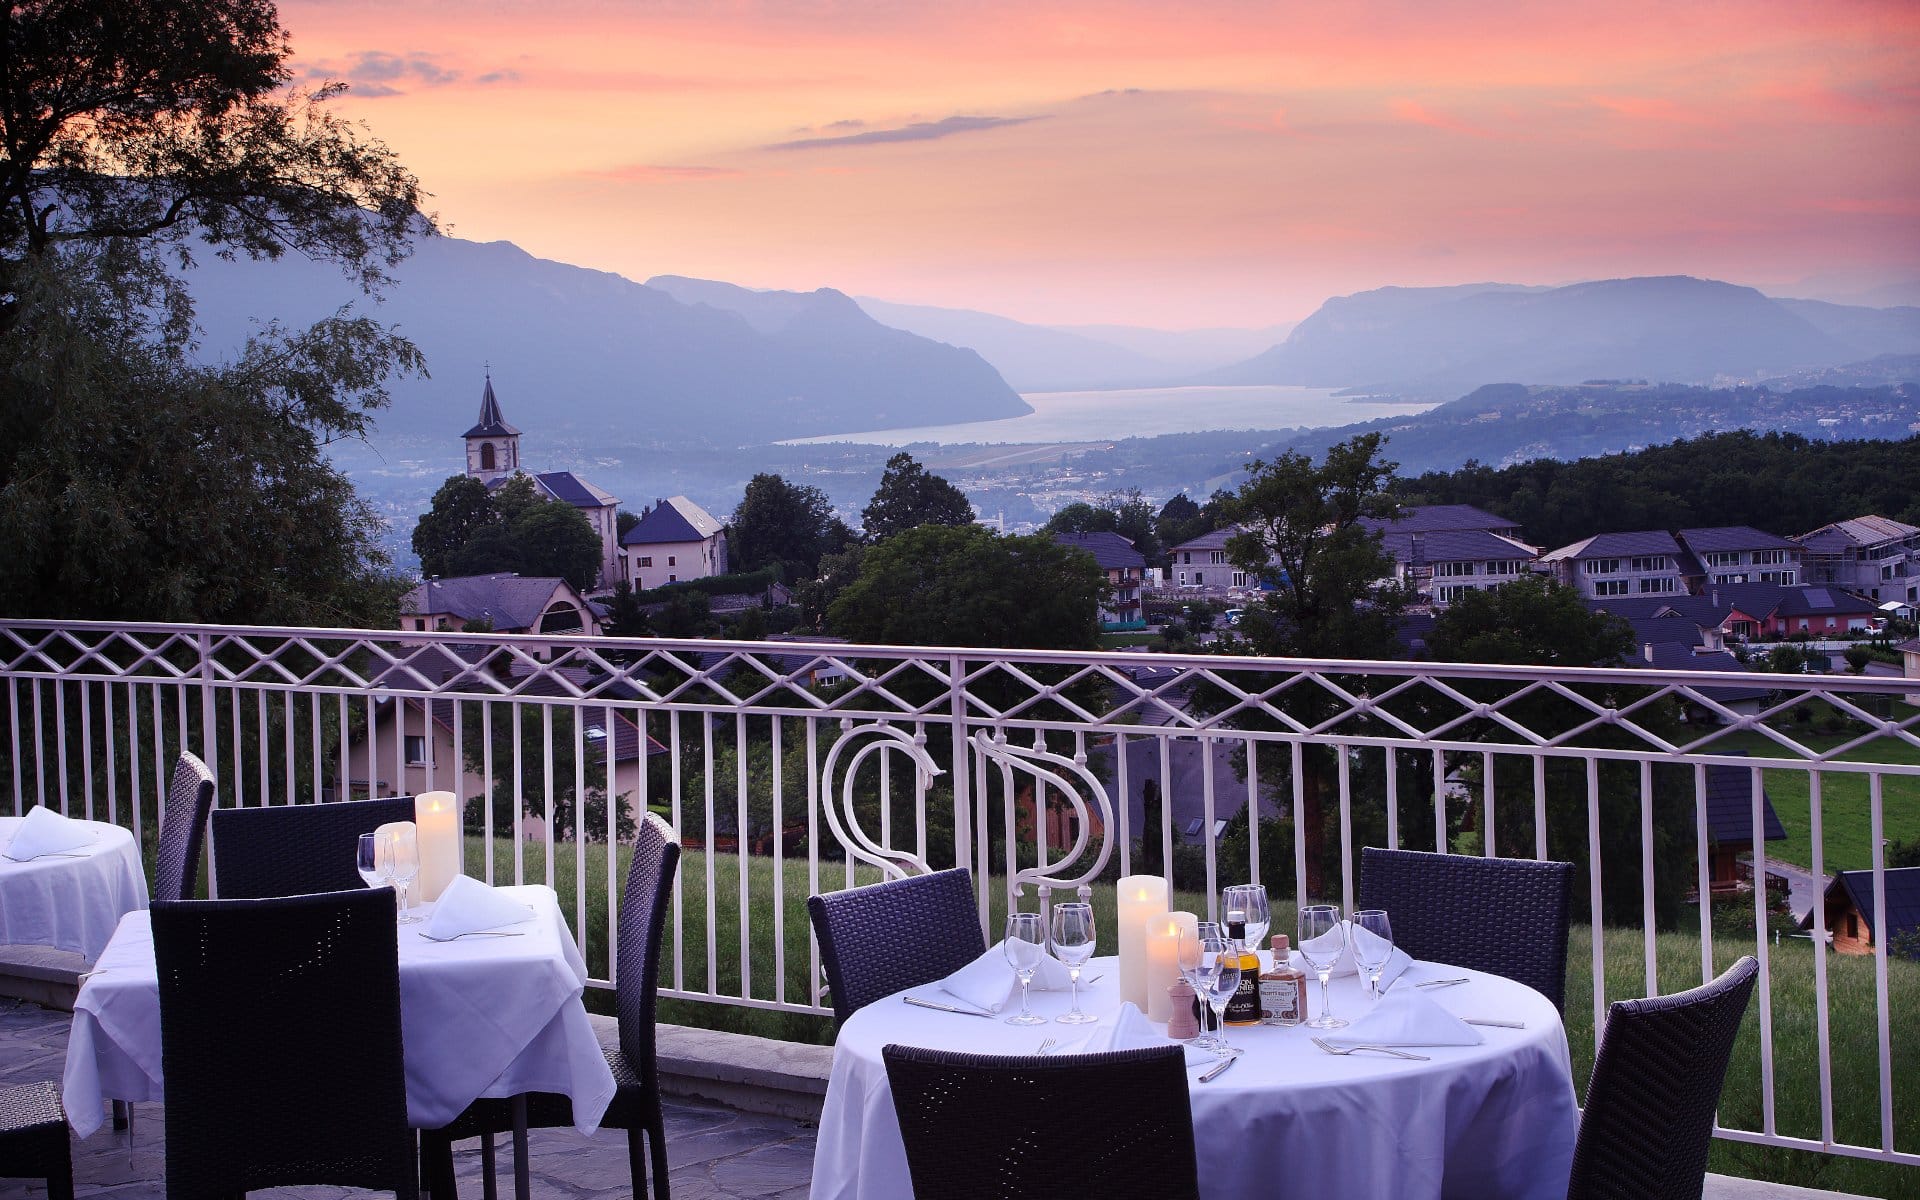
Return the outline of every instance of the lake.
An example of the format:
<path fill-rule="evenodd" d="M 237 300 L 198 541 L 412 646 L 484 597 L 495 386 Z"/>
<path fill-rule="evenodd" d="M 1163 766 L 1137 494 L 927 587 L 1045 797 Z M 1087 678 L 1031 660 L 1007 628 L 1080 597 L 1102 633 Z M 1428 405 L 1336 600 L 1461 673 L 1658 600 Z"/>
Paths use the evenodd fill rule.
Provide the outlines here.
<path fill-rule="evenodd" d="M 1383 417 L 1416 414 L 1434 407 L 1431 403 L 1377 402 L 1366 398 L 1338 397 L 1333 389 L 1270 385 L 1214 386 L 1030 393 L 1022 396 L 1036 411 L 1023 416 L 988 421 L 845 433 L 790 440 L 782 444 L 849 442 L 883 445 L 985 443 L 1036 443 L 1101 441 L 1119 438 L 1222 430 L 1336 426 Z"/>

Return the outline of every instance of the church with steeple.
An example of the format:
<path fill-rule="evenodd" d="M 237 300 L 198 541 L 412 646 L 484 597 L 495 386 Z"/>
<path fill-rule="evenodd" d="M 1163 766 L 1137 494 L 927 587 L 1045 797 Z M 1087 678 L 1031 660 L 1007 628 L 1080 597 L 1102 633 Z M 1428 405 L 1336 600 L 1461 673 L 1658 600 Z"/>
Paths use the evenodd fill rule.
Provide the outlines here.
<path fill-rule="evenodd" d="M 506 421 L 488 373 L 485 381 L 478 422 L 463 435 L 466 448 L 466 474 L 483 482 L 491 491 L 517 475 L 526 475 L 542 497 L 571 504 L 585 516 L 601 539 L 602 555 L 598 586 L 610 587 L 619 576 L 617 521 L 619 499 L 568 471 L 528 472 L 522 469 L 520 453 L 521 431 Z"/>

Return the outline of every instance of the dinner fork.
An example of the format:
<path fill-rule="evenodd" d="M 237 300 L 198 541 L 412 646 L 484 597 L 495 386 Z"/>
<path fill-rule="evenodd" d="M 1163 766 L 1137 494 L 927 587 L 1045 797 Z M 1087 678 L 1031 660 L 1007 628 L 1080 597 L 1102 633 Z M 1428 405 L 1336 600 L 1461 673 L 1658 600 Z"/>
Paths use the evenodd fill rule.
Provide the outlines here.
<path fill-rule="evenodd" d="M 1325 1052 L 1336 1055 L 1350 1055 L 1360 1051 L 1375 1051 L 1404 1059 L 1418 1061 L 1430 1061 L 1429 1057 L 1410 1053 L 1389 1047 L 1369 1045 L 1356 1045 L 1348 1047 L 1337 1046 L 1319 1037 L 1312 1037 L 1311 1041 Z"/>
<path fill-rule="evenodd" d="M 448 942 L 467 937 L 501 937 L 524 936 L 524 931 L 493 931 L 489 930 L 469 931 L 449 936 L 439 937 L 429 934 L 422 930 L 419 935 L 427 940 L 438 942 Z"/>

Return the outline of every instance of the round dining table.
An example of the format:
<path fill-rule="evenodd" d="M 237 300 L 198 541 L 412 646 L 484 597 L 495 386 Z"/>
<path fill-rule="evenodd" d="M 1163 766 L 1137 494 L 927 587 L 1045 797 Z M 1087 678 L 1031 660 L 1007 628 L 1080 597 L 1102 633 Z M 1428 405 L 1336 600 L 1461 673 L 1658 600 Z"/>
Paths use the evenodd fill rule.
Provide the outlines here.
<path fill-rule="evenodd" d="M 1568 1045 L 1560 1015 L 1548 999 L 1518 982 L 1442 964 L 1415 962 L 1392 987 L 1465 978 L 1465 983 L 1422 990 L 1435 1003 L 1463 1019 L 1501 1021 L 1518 1028 L 1480 1026 L 1481 1045 L 1408 1048 L 1425 1062 L 1366 1052 L 1334 1056 L 1315 1046 L 1311 1027 L 1228 1027 L 1228 1041 L 1242 1051 L 1231 1069 L 1202 1083 L 1203 1064 L 1187 1070 L 1203 1199 L 1288 1195 L 1417 1200 L 1565 1197 L 1578 1120 Z M 818 1135 L 811 1194 L 814 1200 L 896 1200 L 913 1192 L 880 1048 L 890 1043 L 991 1054 L 1031 1055 L 1054 1037 L 1054 1053 L 1070 1051 L 1089 1025 L 1007 1025 L 1003 1013 L 989 1019 L 910 1005 L 902 997 L 961 1006 L 935 982 L 878 1001 L 856 1012 L 840 1030 Z M 1102 978 L 1081 990 L 1082 1007 L 1094 1014 L 1110 1014 L 1120 1007 L 1115 961 L 1096 959 L 1086 974 Z M 1331 981 L 1335 1014 L 1356 1017 L 1371 1004 L 1357 977 Z M 1035 1124 L 1101 1121 L 1102 1097 L 1090 1094 L 1076 1110 L 1032 1113 Z M 1034 992 L 1031 1007 L 1049 1019 L 1069 1010 L 1065 992 Z M 1319 1008 L 1319 982 L 1310 981 L 1314 1012 Z"/>
<path fill-rule="evenodd" d="M 38 945 L 73 952 L 95 961 L 108 943 L 124 914 L 148 907 L 148 890 L 138 846 L 130 832 L 121 826 L 100 822 L 80 822 L 94 834 L 92 841 L 75 849 L 20 862 L 5 856 L 22 818 L 0 817 L 0 945 Z"/>

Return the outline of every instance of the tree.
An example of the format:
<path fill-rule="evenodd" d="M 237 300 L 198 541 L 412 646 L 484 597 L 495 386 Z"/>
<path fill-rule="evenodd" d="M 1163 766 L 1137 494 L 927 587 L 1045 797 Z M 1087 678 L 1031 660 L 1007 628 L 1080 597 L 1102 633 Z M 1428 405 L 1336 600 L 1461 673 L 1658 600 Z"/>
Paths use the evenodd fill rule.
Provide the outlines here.
<path fill-rule="evenodd" d="M 1439 612 L 1427 644 L 1438 661 L 1556 666 L 1618 666 L 1633 653 L 1634 630 L 1623 618 L 1590 610 L 1578 591 L 1539 575 L 1525 575 L 1492 590 L 1470 590 Z"/>
<path fill-rule="evenodd" d="M 830 499 L 818 488 L 790 483 L 777 474 L 760 473 L 751 478 L 734 512 L 728 535 L 728 549 L 734 571 L 751 572 L 769 565 L 778 565 L 789 580 L 811 579 L 818 573 L 822 556 L 840 551 L 853 538 L 852 531 L 834 516 Z"/>
<path fill-rule="evenodd" d="M 960 526 L 926 525 L 901 532 L 866 550 L 857 577 L 831 603 L 828 614 L 830 629 L 859 642 L 917 645 L 947 645 L 1090 650 L 1098 645 L 1098 604 L 1107 584 L 1090 554 L 1056 544 L 1047 536 L 1005 537 L 971 524 Z"/>
<path fill-rule="evenodd" d="M 1850 673 L 1858 675 L 1864 674 L 1867 667 L 1873 660 L 1873 654 L 1870 648 L 1864 645 L 1856 644 L 1847 647 L 1843 653 Z"/>
<path fill-rule="evenodd" d="M 1160 558 L 1161 550 L 1155 531 L 1153 510 L 1137 488 L 1125 493 L 1109 493 L 1098 505 L 1075 501 L 1057 511 L 1042 529 L 1047 533 L 1079 533 L 1112 532 L 1127 538 L 1149 562 Z"/>
<path fill-rule="evenodd" d="M 974 519 L 974 510 L 962 491 L 943 478 L 929 472 L 905 451 L 888 459 L 874 496 L 863 512 L 864 534 L 869 542 L 876 543 L 903 531 L 927 524 L 951 526 L 969 525 Z"/>
<path fill-rule="evenodd" d="M 1155 518 L 1155 530 L 1158 541 L 1167 549 L 1210 531 L 1212 527 L 1203 517 L 1201 507 L 1183 492 L 1167 500 Z"/>
<path fill-rule="evenodd" d="M 604 631 L 611 636 L 628 637 L 645 636 L 651 632 L 651 625 L 645 609 L 638 602 L 630 581 L 618 580 L 613 585 L 607 621 L 603 624 Z"/>
<path fill-rule="evenodd" d="M 499 522 L 499 514 L 492 504 L 486 485 L 474 477 L 463 474 L 449 477 L 435 493 L 429 511 L 419 519 L 411 539 L 412 549 L 420 557 L 422 575 L 432 577 L 454 574 L 453 563 L 467 541 L 482 528 Z"/>
<path fill-rule="evenodd" d="M 586 517 L 572 505 L 561 501 L 543 501 L 529 508 L 514 519 L 509 529 L 519 551 L 519 571 L 527 576 L 560 576 L 583 592 L 592 587 L 601 567 L 601 539 Z"/>
<path fill-rule="evenodd" d="M 1082 501 L 1078 501 L 1067 505 L 1055 512 L 1041 531 L 1049 534 L 1064 533 L 1114 532 L 1117 528 L 1117 515 L 1110 510 Z"/>

